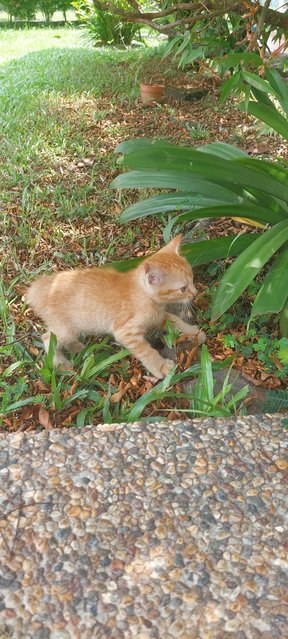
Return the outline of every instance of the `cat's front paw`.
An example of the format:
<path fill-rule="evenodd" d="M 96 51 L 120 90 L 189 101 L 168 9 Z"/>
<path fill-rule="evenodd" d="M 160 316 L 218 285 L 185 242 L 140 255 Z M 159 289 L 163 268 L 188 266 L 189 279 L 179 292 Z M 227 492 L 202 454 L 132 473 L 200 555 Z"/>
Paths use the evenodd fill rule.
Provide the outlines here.
<path fill-rule="evenodd" d="M 61 370 L 71 370 L 73 369 L 73 365 L 64 355 L 60 354 L 56 354 L 54 357 L 53 363 L 56 368 L 58 367 Z"/>
<path fill-rule="evenodd" d="M 197 336 L 198 344 L 200 345 L 206 342 L 207 336 L 206 338 L 206 334 L 203 330 L 199 330 L 198 334 L 197 332 Z"/>
<path fill-rule="evenodd" d="M 163 364 L 161 367 L 161 379 L 165 377 L 171 370 L 175 365 L 175 362 L 172 360 L 168 359 L 164 359 Z"/>

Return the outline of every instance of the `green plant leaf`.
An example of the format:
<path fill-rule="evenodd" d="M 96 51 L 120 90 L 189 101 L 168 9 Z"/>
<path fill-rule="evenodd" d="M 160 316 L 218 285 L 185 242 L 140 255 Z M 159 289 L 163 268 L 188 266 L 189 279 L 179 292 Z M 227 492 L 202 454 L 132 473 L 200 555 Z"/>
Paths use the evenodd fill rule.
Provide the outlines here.
<path fill-rule="evenodd" d="M 239 188 L 235 185 L 229 185 L 223 182 L 223 187 L 221 184 L 217 185 L 207 177 L 200 177 L 197 175 L 188 174 L 182 171 L 163 169 L 157 171 L 146 169 L 139 171 L 133 171 L 121 174 L 114 179 L 111 184 L 111 188 L 115 188 L 119 189 L 126 188 L 161 188 L 178 189 L 186 192 L 190 192 L 189 195 L 202 194 L 208 197 L 217 197 L 217 193 L 221 197 L 228 197 L 228 193 L 239 192 Z"/>
<path fill-rule="evenodd" d="M 243 79 L 250 85 L 258 90 L 268 94 L 272 94 L 271 93 L 277 97 L 277 93 L 276 93 L 271 85 L 268 81 L 263 79 L 259 76 L 248 71 L 244 70 L 241 71 Z"/>
<path fill-rule="evenodd" d="M 46 400 L 45 399 L 44 395 L 37 395 L 13 402 L 6 407 L 6 414 L 7 414 L 14 411 L 27 405 L 33 404 L 37 404 L 41 403 Z"/>
<path fill-rule="evenodd" d="M 133 172 L 119 176 L 111 185 L 121 188 L 127 186 L 140 188 L 150 186 L 156 186 L 164 188 L 174 188 L 191 191 L 193 187 L 193 178 L 200 175 L 205 179 L 216 183 L 221 186 L 238 191 L 247 188 L 258 189 L 263 192 L 287 201 L 288 197 L 288 171 L 276 165 L 266 163 L 265 181 L 263 179 L 261 169 L 254 158 L 241 158 L 233 160 L 228 160 L 218 157 L 216 163 L 214 155 L 197 151 L 190 148 L 173 145 L 167 145 L 163 143 L 162 145 L 144 148 L 138 151 L 134 151 L 124 156 L 124 165 L 130 168 L 137 169 L 135 178 L 132 182 Z M 145 180 L 145 174 L 149 175 L 149 181 Z M 261 104 L 261 108 L 269 108 Z"/>
<path fill-rule="evenodd" d="M 9 377 L 11 374 L 12 373 L 21 366 L 23 366 L 23 360 L 19 360 L 19 361 L 14 362 L 7 367 L 2 373 L 2 375 L 5 379 L 5 377 Z"/>
<path fill-rule="evenodd" d="M 284 291 L 288 291 L 288 245 L 286 244 L 274 261 L 267 275 L 266 276 L 253 304 L 251 314 L 251 319 L 258 315 L 272 313 L 279 313 L 285 304 L 286 300 Z"/>
<path fill-rule="evenodd" d="M 88 388 L 83 388 L 85 389 L 80 389 L 78 390 L 72 395 L 68 397 L 64 400 L 62 401 L 62 405 L 61 407 L 63 408 L 74 402 L 74 400 L 81 398 L 83 398 L 82 399 L 87 397 L 89 391 Z"/>
<path fill-rule="evenodd" d="M 264 103 L 260 104 L 256 102 L 250 101 L 248 105 L 248 112 L 271 127 L 281 135 L 288 141 L 288 123 L 286 119 L 280 114 L 274 106 L 273 107 Z"/>
<path fill-rule="evenodd" d="M 261 57 L 257 54 L 250 52 L 241 52 L 237 53 L 229 53 L 221 58 L 220 61 L 221 69 L 225 71 L 231 68 L 235 68 L 237 66 L 242 63 L 254 65 L 254 66 L 258 67 L 263 65 L 263 61 Z"/>
<path fill-rule="evenodd" d="M 235 407 L 238 402 L 244 399 L 248 395 L 249 391 L 249 387 L 250 386 L 246 385 L 236 393 L 226 405 L 229 410 L 230 410 Z"/>
<path fill-rule="evenodd" d="M 90 378 L 95 376 L 106 369 L 110 367 L 110 365 L 116 362 L 121 360 L 129 355 L 130 355 L 130 351 L 126 349 L 122 349 L 116 353 L 106 358 L 99 363 L 88 370 L 86 370 L 85 377 L 85 379 L 90 379 Z"/>
<path fill-rule="evenodd" d="M 281 362 L 284 365 L 288 366 L 288 347 L 284 347 L 279 349 L 278 356 Z"/>
<path fill-rule="evenodd" d="M 231 235 L 208 240 L 184 244 L 181 248 L 181 254 L 190 262 L 192 266 L 196 266 L 208 263 L 214 260 L 236 256 L 241 253 L 255 241 L 257 234 L 252 233 L 250 234 L 245 234 Z"/>
<path fill-rule="evenodd" d="M 194 242 L 182 245 L 181 250 L 181 254 L 190 262 L 192 266 L 197 266 L 208 263 L 213 260 L 239 255 L 245 248 L 255 241 L 255 238 L 259 236 L 254 233 L 249 234 L 242 234 L 225 236 L 213 239 Z M 134 258 L 130 259 L 110 263 L 109 266 L 119 271 L 126 271 L 139 265 L 144 258 Z"/>
<path fill-rule="evenodd" d="M 201 358 L 200 362 L 201 366 L 201 381 L 203 388 L 203 394 L 202 399 L 209 402 L 213 400 L 214 390 L 214 383 L 213 376 L 211 359 L 207 347 L 204 345 L 202 345 L 201 350 Z"/>
<path fill-rule="evenodd" d="M 283 79 L 278 71 L 274 68 L 269 68 L 267 67 L 265 71 L 265 75 L 267 79 L 271 86 L 277 94 L 278 99 L 284 111 L 288 114 L 288 89 L 286 80 Z"/>
<path fill-rule="evenodd" d="M 243 81 L 242 76 L 240 71 L 239 71 L 235 73 L 234 72 L 232 76 L 226 80 L 222 86 L 220 94 L 220 103 L 221 103 L 225 102 L 227 98 L 232 95 L 234 90 L 238 90 L 241 85 Z"/>
<path fill-rule="evenodd" d="M 224 275 L 220 283 L 212 309 L 211 317 L 213 322 L 219 318 L 238 298 L 256 276 L 263 266 L 288 239 L 288 219 L 279 223 L 264 233 L 254 241 L 252 245 L 245 250 L 233 263 Z"/>
<path fill-rule="evenodd" d="M 91 407 L 87 408 L 81 409 L 77 415 L 76 420 L 76 426 L 78 427 L 82 427 L 85 425 L 87 416 L 92 413 Z"/>
<path fill-rule="evenodd" d="M 225 217 L 243 217 L 266 224 L 267 223 L 271 223 L 271 212 L 270 210 L 260 206 L 258 207 L 254 206 L 248 202 L 244 204 L 238 205 L 233 204 L 229 205 L 213 206 L 205 208 L 200 208 L 195 212 L 190 212 L 181 214 L 178 216 L 178 222 L 189 220 L 214 217 L 218 218 Z M 288 217 L 282 212 L 274 215 L 273 222 L 279 222 Z"/>
<path fill-rule="evenodd" d="M 197 152 L 207 153 L 223 159 L 232 160 L 238 158 L 243 158 L 241 157 L 249 158 L 250 156 L 245 152 L 237 147 L 234 146 L 227 143 L 219 142 L 214 142 L 212 143 L 206 144 L 197 148 Z"/>
<path fill-rule="evenodd" d="M 288 337 L 288 299 L 281 313 L 280 320 L 279 325 L 280 323 L 280 331 L 282 336 L 284 337 Z"/>
<path fill-rule="evenodd" d="M 206 197 L 200 194 L 182 193 L 174 193 L 163 194 L 142 200 L 134 204 L 127 207 L 120 215 L 120 222 L 124 223 L 150 215 L 174 211 L 176 212 L 187 209 L 188 213 L 175 215 L 175 223 L 187 220 L 199 219 L 209 217 L 243 217 L 255 220 L 261 223 L 275 223 L 287 218 L 287 212 L 275 199 L 271 201 L 267 194 L 262 194 L 257 193 L 259 200 L 263 200 L 263 205 L 260 201 L 258 206 L 255 195 L 255 205 L 246 197 L 242 197 L 223 189 L 222 194 L 219 186 L 215 189 L 214 198 Z M 207 188 L 213 192 L 213 184 Z M 218 195 L 226 199 L 226 201 L 217 198 Z M 230 200 L 230 206 L 226 203 Z M 171 228 L 173 225 L 173 221 L 171 221 Z"/>
<path fill-rule="evenodd" d="M 267 104 L 274 108 L 274 103 L 270 99 L 268 96 L 268 94 L 261 91 L 260 91 L 254 87 L 252 87 L 251 90 L 252 94 L 260 104 L 261 103 Z"/>
<path fill-rule="evenodd" d="M 173 144 L 161 139 L 161 138 L 156 139 L 146 138 L 136 138 L 124 141 L 117 145 L 115 149 L 115 153 L 127 154 L 140 149 L 149 148 L 157 146 L 162 146 L 164 142 L 164 144 L 169 146 L 173 146 Z"/>

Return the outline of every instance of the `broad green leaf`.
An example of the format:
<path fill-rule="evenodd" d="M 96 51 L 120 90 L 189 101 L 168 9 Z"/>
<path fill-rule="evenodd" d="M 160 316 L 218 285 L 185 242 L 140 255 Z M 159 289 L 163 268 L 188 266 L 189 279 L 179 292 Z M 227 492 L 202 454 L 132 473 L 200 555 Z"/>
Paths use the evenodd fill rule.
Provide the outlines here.
<path fill-rule="evenodd" d="M 279 223 L 272 228 L 265 232 L 253 242 L 252 246 L 248 247 L 233 263 L 224 275 L 220 283 L 212 309 L 211 317 L 213 322 L 220 317 L 239 297 L 259 272 L 263 266 L 288 239 L 288 219 Z"/>
<path fill-rule="evenodd" d="M 280 320 L 279 325 L 280 323 L 280 331 L 282 336 L 284 337 L 288 337 L 288 298 L 286 302 L 286 303 L 281 313 Z"/>
<path fill-rule="evenodd" d="M 288 245 L 285 245 L 282 249 L 280 253 L 276 258 L 264 280 L 262 286 L 259 291 L 252 306 L 251 317 L 252 318 L 258 315 L 270 313 L 279 313 L 285 304 L 286 298 L 284 291 L 288 291 Z"/>
<path fill-rule="evenodd" d="M 268 96 L 268 94 L 263 92 L 264 91 L 260 91 L 254 87 L 252 87 L 251 90 L 252 94 L 256 99 L 259 103 L 264 103 L 269 105 L 272 107 L 274 107 L 274 103 L 270 99 Z"/>
<path fill-rule="evenodd" d="M 115 153 L 127 154 L 128 153 L 139 150 L 139 149 L 153 147 L 161 145 L 162 147 L 163 143 L 168 146 L 173 146 L 172 143 L 162 139 L 140 138 L 136 138 L 124 141 L 119 144 L 115 149 Z"/>
<path fill-rule="evenodd" d="M 181 254 L 190 262 L 193 267 L 208 263 L 214 260 L 225 259 L 229 257 L 236 256 L 243 252 L 247 247 L 254 243 L 255 239 L 258 235 L 254 233 L 247 234 L 230 235 L 209 240 L 206 240 L 184 244 L 181 248 Z"/>
<path fill-rule="evenodd" d="M 205 52 L 205 47 L 198 47 L 197 49 L 191 50 L 190 47 L 187 51 L 186 59 L 183 57 L 180 62 L 178 66 L 184 66 L 184 64 L 188 64 L 193 62 L 198 58 L 203 56 Z M 177 53 L 178 55 L 178 50 Z"/>
<path fill-rule="evenodd" d="M 252 243 L 258 235 L 254 233 L 248 234 L 230 235 L 213 239 L 194 242 L 184 244 L 181 248 L 181 254 L 190 262 L 192 266 L 197 266 L 208 263 L 215 260 L 238 255 Z M 121 272 L 137 267 L 144 258 L 134 258 L 110 263 L 109 266 Z"/>
<path fill-rule="evenodd" d="M 53 361 L 57 346 L 57 340 L 56 336 L 52 333 L 51 332 L 49 342 L 48 353 L 44 355 L 43 364 L 44 364 L 43 369 L 47 368 L 52 369 L 53 367 Z"/>
<path fill-rule="evenodd" d="M 244 80 L 250 85 L 263 92 L 269 94 L 277 95 L 272 86 L 268 82 L 257 75 L 247 71 L 243 70 L 241 72 Z"/>
<path fill-rule="evenodd" d="M 231 53 L 226 56 L 222 57 L 220 61 L 221 67 L 224 71 L 235 67 L 239 64 L 243 62 L 248 65 L 248 64 L 252 64 L 257 67 L 263 65 L 263 61 L 261 57 L 255 53 L 245 52 L 238 53 Z"/>
<path fill-rule="evenodd" d="M 272 68 L 266 68 L 265 73 L 266 77 L 269 82 L 271 86 L 277 94 L 279 102 L 287 115 L 288 113 L 288 90 L 287 81 L 282 78 L 280 74 L 276 69 Z"/>
<path fill-rule="evenodd" d="M 189 210 L 189 213 L 180 215 L 179 218 L 182 222 L 186 219 L 197 219 L 207 217 L 236 217 L 236 216 L 254 219 L 260 222 L 272 224 L 287 218 L 287 213 L 276 200 L 267 195 L 254 190 L 255 196 L 255 205 L 248 198 L 248 192 L 242 197 L 216 185 L 207 183 L 207 191 L 214 195 L 211 197 L 202 195 L 202 193 L 175 192 L 163 194 L 141 200 L 127 207 L 120 215 L 120 222 L 123 223 L 150 215 L 175 211 L 176 215 L 179 211 Z M 256 196 L 260 201 L 260 205 L 257 204 Z M 230 209 L 227 205 L 229 201 L 231 205 Z"/>
<path fill-rule="evenodd" d="M 197 151 L 186 147 L 169 146 L 164 145 L 153 148 L 145 148 L 140 151 L 134 151 L 124 157 L 124 163 L 127 167 L 141 170 L 138 177 L 142 176 L 149 169 L 151 176 L 151 182 L 145 186 L 160 186 L 161 175 L 166 176 L 164 188 L 169 187 L 169 178 L 167 171 L 176 171 L 174 184 L 170 188 L 183 188 L 181 183 L 177 187 L 177 172 L 179 181 L 194 176 L 200 176 L 227 188 L 238 187 L 238 190 L 244 186 L 249 190 L 249 187 L 263 191 L 286 201 L 288 197 L 288 173 L 275 165 L 271 169 L 271 177 L 266 173 L 265 181 L 253 158 L 240 158 L 232 161 L 217 157 L 217 162 L 214 155 Z M 121 187 L 125 186 L 125 180 L 117 184 L 117 177 L 112 185 Z M 269 108 L 261 104 L 261 108 Z M 191 181 L 190 187 L 186 189 L 191 191 Z M 281 180 L 275 178 L 279 175 Z M 135 189 L 136 182 L 132 185 Z M 154 185 L 152 178 L 154 174 Z M 143 185 L 139 183 L 138 188 Z"/>
<path fill-rule="evenodd" d="M 200 209 L 200 214 L 195 213 L 195 219 L 202 217 L 209 217 L 205 214 L 205 210 L 209 209 L 208 213 L 215 203 L 219 207 L 217 210 L 219 218 L 222 216 L 220 211 L 224 210 L 223 216 L 229 215 L 226 209 L 232 210 L 238 203 L 240 198 L 234 194 L 227 192 L 227 198 L 223 199 L 220 196 L 219 200 L 216 193 L 215 198 L 206 197 L 201 194 L 179 193 L 173 193 L 165 194 L 141 200 L 135 204 L 129 206 L 120 215 L 120 222 L 123 223 L 150 215 L 172 211 L 176 213 L 180 211 L 187 210 L 192 214 Z M 242 206 L 242 211 L 241 215 L 250 208 L 249 202 L 247 200 Z M 262 215 L 260 207 L 255 214 Z M 267 212 L 267 216 L 269 212 L 269 222 L 271 219 L 271 211 Z M 230 209 L 226 204 L 230 201 Z M 237 215 L 234 212 L 230 215 Z M 201 214 L 204 209 L 204 215 Z"/>
<path fill-rule="evenodd" d="M 81 372 L 80 372 L 79 376 L 81 379 L 85 379 L 87 376 L 87 375 L 91 369 L 94 365 L 94 356 L 95 355 L 91 354 L 89 356 L 85 358 L 82 368 Z"/>
<path fill-rule="evenodd" d="M 206 144 L 202 146 L 197 148 L 197 152 L 203 152 L 208 153 L 224 159 L 231 160 L 238 158 L 243 158 L 241 157 L 249 158 L 249 155 L 245 152 L 237 147 L 234 146 L 227 143 L 219 142 L 214 142 L 212 143 Z"/>
<path fill-rule="evenodd" d="M 264 176 L 265 180 L 268 178 L 274 179 L 275 183 L 279 181 L 281 184 L 288 185 L 288 169 L 284 166 L 273 163 L 262 159 L 250 158 L 240 158 L 235 160 L 233 164 L 248 168 L 249 169 L 253 168 L 253 172 L 254 171 Z M 262 193 L 265 190 L 261 189 Z"/>
<path fill-rule="evenodd" d="M 244 205 L 234 205 L 236 204 L 218 206 L 203 208 L 200 207 L 196 212 L 192 212 L 184 213 L 178 216 L 178 221 L 181 222 L 187 220 L 189 220 L 213 217 L 244 217 L 263 223 L 267 223 L 271 224 L 287 218 L 282 214 L 275 214 L 271 215 L 271 211 L 261 207 L 256 207 L 246 202 Z"/>
<path fill-rule="evenodd" d="M 234 90 L 239 88 L 241 85 L 243 81 L 242 76 L 240 71 L 238 71 L 226 80 L 222 86 L 220 94 L 220 103 L 223 103 L 232 94 Z"/>
<path fill-rule="evenodd" d="M 119 175 L 111 182 L 111 187 L 120 189 L 125 188 L 163 188 L 178 189 L 191 194 L 202 194 L 208 197 L 218 196 L 222 199 L 231 197 L 231 193 L 242 192 L 236 185 L 224 184 L 224 186 L 218 185 L 211 181 L 207 178 L 181 171 L 166 169 L 162 169 L 158 171 L 146 169 L 140 171 L 133 171 Z"/>
<path fill-rule="evenodd" d="M 250 101 L 248 105 L 248 112 L 252 115 L 264 122 L 271 127 L 281 135 L 288 141 L 288 121 L 277 111 L 276 107 L 272 107 L 266 104 L 261 104 L 254 102 Z"/>
<path fill-rule="evenodd" d="M 254 189 L 250 188 L 247 192 L 244 191 L 243 195 L 245 198 L 245 195 L 251 199 L 251 204 L 255 204 L 257 206 L 262 206 L 266 209 L 269 208 L 271 212 L 271 219 L 270 223 L 272 224 L 276 221 L 281 221 L 281 219 L 286 219 L 288 216 L 288 203 L 283 200 L 279 199 L 260 191 L 259 189 Z M 265 174 L 263 170 L 263 179 L 265 179 Z"/>

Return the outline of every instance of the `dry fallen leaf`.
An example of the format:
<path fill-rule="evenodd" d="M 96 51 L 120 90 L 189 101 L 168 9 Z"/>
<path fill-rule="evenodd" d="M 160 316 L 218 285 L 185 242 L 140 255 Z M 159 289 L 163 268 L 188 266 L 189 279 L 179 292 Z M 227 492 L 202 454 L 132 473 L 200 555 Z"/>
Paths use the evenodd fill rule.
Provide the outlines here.
<path fill-rule="evenodd" d="M 36 358 L 37 354 L 38 356 L 39 350 L 37 347 L 31 346 L 29 349 L 30 354 L 34 355 Z"/>
<path fill-rule="evenodd" d="M 110 402 L 112 403 L 116 403 L 120 401 L 126 393 L 131 387 L 131 383 L 130 382 L 126 384 L 124 388 L 121 389 L 115 393 L 110 397 Z"/>
<path fill-rule="evenodd" d="M 262 385 L 262 381 L 253 377 L 247 373 L 243 370 L 242 371 L 242 375 L 245 379 L 253 384 L 253 385 L 258 386 Z"/>
<path fill-rule="evenodd" d="M 39 409 L 38 418 L 41 425 L 47 430 L 53 428 L 53 425 L 50 418 L 49 412 L 42 406 Z"/>

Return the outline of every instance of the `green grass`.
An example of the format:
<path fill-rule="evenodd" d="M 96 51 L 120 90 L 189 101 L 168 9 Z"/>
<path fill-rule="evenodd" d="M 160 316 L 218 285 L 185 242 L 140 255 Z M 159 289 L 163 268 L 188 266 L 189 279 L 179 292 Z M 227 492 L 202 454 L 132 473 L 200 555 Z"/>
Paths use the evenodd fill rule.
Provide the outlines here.
<path fill-rule="evenodd" d="M 59 241 L 63 243 L 63 233 L 57 222 L 81 218 L 92 223 L 97 213 L 114 205 L 115 196 L 109 189 L 109 180 L 106 176 L 116 169 L 116 159 L 112 152 L 103 154 L 103 140 L 88 131 L 105 118 L 109 121 L 115 105 L 130 104 L 137 97 L 139 68 L 151 54 L 145 51 L 120 51 L 108 49 L 95 50 L 81 45 L 81 33 L 79 29 L 61 28 L 41 30 L 27 30 L 16 32 L 12 42 L 7 31 L 2 34 L 6 61 L 0 66 L 1 88 L 0 98 L 1 152 L 2 163 L 1 170 L 3 189 L 2 197 L 9 210 L 8 215 L 4 217 L 4 228 L 8 237 L 13 232 L 15 248 L 19 242 L 28 249 L 29 245 L 39 241 L 39 233 L 31 224 L 31 220 L 41 221 L 41 234 L 51 223 L 51 217 L 56 227 L 54 237 L 58 251 L 57 232 Z M 124 133 L 123 126 L 114 121 L 106 130 L 106 135 L 115 138 L 115 145 Z M 93 167 L 88 171 L 79 171 L 78 162 L 93 157 Z M 17 215 L 17 234 L 14 225 L 10 230 L 12 204 Z M 106 177 L 105 188 L 101 182 L 101 202 L 99 196 L 99 171 Z M 101 101 L 105 95 L 105 110 Z"/>
<path fill-rule="evenodd" d="M 55 11 L 51 20 L 51 25 L 53 28 L 53 22 L 57 21 L 59 22 L 63 20 L 64 20 L 63 12 L 61 11 Z M 6 11 L 2 10 L 0 10 L 0 25 L 2 21 L 3 22 L 5 23 L 9 22 L 9 15 Z M 74 10 L 73 9 L 66 11 L 66 15 L 67 21 L 72 21 L 72 22 L 76 19 L 76 15 Z M 37 11 L 35 16 L 35 20 L 42 22 L 46 19 L 44 15 L 41 11 Z M 14 20 L 14 18 L 12 23 L 13 25 Z"/>
<path fill-rule="evenodd" d="M 0 30 L 0 40 L 1 44 L 0 53 L 0 63 L 8 62 L 14 59 L 20 58 L 26 54 L 38 51 L 49 50 L 55 48 L 64 47 L 73 48 L 81 46 L 81 30 L 76 28 L 67 27 L 55 28 L 52 26 L 49 28 L 35 28 L 18 30 L 4 29 Z M 32 68 L 29 74 L 34 75 Z"/>

